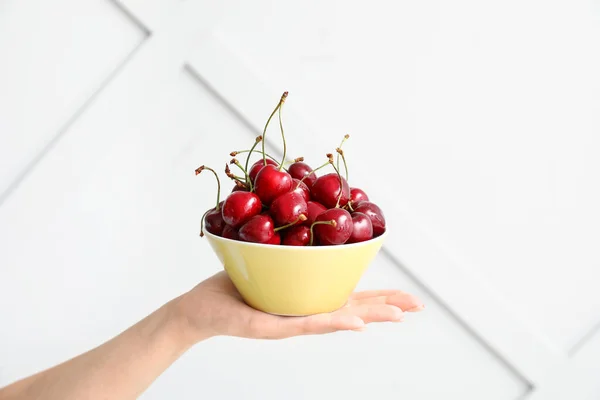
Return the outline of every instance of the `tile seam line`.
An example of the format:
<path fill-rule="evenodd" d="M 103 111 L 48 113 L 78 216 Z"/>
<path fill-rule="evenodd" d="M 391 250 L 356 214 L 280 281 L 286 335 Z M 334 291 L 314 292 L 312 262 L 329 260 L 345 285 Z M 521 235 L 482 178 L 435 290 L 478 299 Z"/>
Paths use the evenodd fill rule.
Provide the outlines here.
<path fill-rule="evenodd" d="M 34 155 L 9 183 L 4 191 L 0 193 L 0 207 L 16 192 L 19 187 L 36 168 L 39 164 L 65 136 L 72 126 L 89 108 L 101 94 L 105 88 L 109 86 L 115 77 L 116 78 L 123 69 L 135 56 L 151 35 L 147 35 L 135 46 L 99 84 L 96 88 L 81 104 L 58 130 L 54 136 L 48 141 L 38 153 Z"/>

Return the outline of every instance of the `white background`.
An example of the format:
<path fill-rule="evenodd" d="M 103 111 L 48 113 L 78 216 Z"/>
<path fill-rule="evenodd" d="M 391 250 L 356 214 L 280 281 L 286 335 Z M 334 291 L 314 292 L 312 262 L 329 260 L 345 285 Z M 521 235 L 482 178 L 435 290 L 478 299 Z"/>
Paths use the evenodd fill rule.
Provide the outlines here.
<path fill-rule="evenodd" d="M 428 2 L 388 1 L 253 2 L 159 1 L 60 0 L 54 2 L 6 0 L 0 3 L 0 386 L 100 344 L 221 267 L 197 233 L 201 214 L 214 200 L 214 183 L 192 174 L 200 163 L 220 167 L 231 151 L 249 147 L 283 90 L 291 91 L 284 113 L 290 158 L 302 155 L 315 166 L 348 132 L 352 137 L 345 146 L 350 163 L 351 184 L 363 187 L 386 212 L 391 232 L 388 242 L 361 282 L 358 288 L 397 287 L 420 295 L 428 310 L 403 324 L 372 327 L 366 332 L 266 342 L 221 338 L 201 343 L 166 372 L 143 397 L 150 399 L 176 398 L 317 399 L 335 398 L 478 399 L 599 399 L 600 335 L 595 333 L 600 319 L 599 271 L 600 207 L 600 4 L 587 1 Z M 279 138 L 272 129 L 269 142 L 274 153 L 280 152 Z"/>

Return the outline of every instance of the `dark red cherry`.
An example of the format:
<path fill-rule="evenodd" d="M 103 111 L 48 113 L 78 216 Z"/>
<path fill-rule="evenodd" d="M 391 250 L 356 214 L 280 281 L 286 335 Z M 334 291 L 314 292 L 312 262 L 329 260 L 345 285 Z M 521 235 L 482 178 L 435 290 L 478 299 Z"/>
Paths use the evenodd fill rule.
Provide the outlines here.
<path fill-rule="evenodd" d="M 255 193 L 239 191 L 235 191 L 229 195 L 224 202 L 222 209 L 223 220 L 229 225 L 236 228 L 242 225 L 255 215 L 259 214 L 262 209 L 262 205 L 259 197 Z"/>
<path fill-rule="evenodd" d="M 229 225 L 225 225 L 221 236 L 224 238 L 232 239 L 233 240 L 237 240 L 239 239 L 239 235 L 237 230 Z"/>
<path fill-rule="evenodd" d="M 283 245 L 298 246 L 307 246 L 310 241 L 310 228 L 305 225 L 297 225 L 288 229 L 283 235 L 282 243 Z"/>
<path fill-rule="evenodd" d="M 311 187 L 311 198 L 316 201 L 322 204 L 327 208 L 334 208 L 336 206 L 340 192 L 340 176 L 336 173 L 332 173 L 319 177 Z M 339 204 L 340 207 L 346 205 L 350 197 L 350 190 L 347 182 L 342 176 L 342 193 Z"/>
<path fill-rule="evenodd" d="M 286 225 L 298 220 L 301 214 L 307 215 L 307 204 L 302 195 L 295 192 L 287 192 L 275 199 L 272 204 L 269 211 L 270 214 L 273 218 L 277 226 Z"/>
<path fill-rule="evenodd" d="M 313 201 L 308 201 L 307 204 L 307 219 L 304 223 L 309 226 L 315 221 L 317 216 L 323 212 L 327 210 L 327 208 L 321 204 L 317 202 Z"/>
<path fill-rule="evenodd" d="M 249 189 L 245 186 L 242 184 L 235 184 L 231 191 L 232 193 L 238 191 L 249 191 Z"/>
<path fill-rule="evenodd" d="M 280 245 L 281 243 L 281 237 L 279 233 L 275 231 L 272 237 L 266 244 L 276 245 Z"/>
<path fill-rule="evenodd" d="M 254 182 L 258 173 L 261 171 L 264 166 L 264 162 L 262 158 L 261 159 L 257 161 L 252 165 L 248 174 L 252 182 Z M 266 159 L 267 165 L 272 165 L 278 167 L 278 164 L 274 161 L 270 159 Z"/>
<path fill-rule="evenodd" d="M 274 230 L 274 221 L 267 215 L 258 214 L 252 217 L 244 224 L 241 227 L 239 231 L 239 237 L 242 241 L 260 243 L 268 243 L 272 238 L 275 233 Z"/>
<path fill-rule="evenodd" d="M 367 201 L 363 201 L 354 206 L 353 207 L 355 212 L 364 214 L 368 216 L 371 220 L 373 228 L 373 237 L 377 237 L 381 235 L 385 232 L 385 218 L 383 213 L 381 209 L 375 204 L 371 202 Z"/>
<path fill-rule="evenodd" d="M 316 237 L 321 245 L 337 245 L 344 244 L 351 236 L 353 228 L 352 218 L 349 212 L 340 208 L 333 208 L 325 211 L 317 216 L 313 230 Z M 335 221 L 335 225 L 323 224 L 316 224 L 320 221 Z"/>
<path fill-rule="evenodd" d="M 222 209 L 224 201 L 221 201 L 219 207 L 218 212 L 215 207 L 207 213 L 204 220 L 205 228 L 208 232 L 218 236 L 221 236 L 225 226 L 225 223 L 222 216 Z"/>
<path fill-rule="evenodd" d="M 309 165 L 303 162 L 295 162 L 288 167 L 288 171 L 291 176 L 296 179 L 301 180 L 307 175 L 311 175 L 307 177 L 302 181 L 306 184 L 309 189 L 314 183 L 317 179 L 316 173 L 310 174 L 313 171 L 313 170 Z"/>
<path fill-rule="evenodd" d="M 351 215 L 352 217 L 353 231 L 347 243 L 355 243 L 364 241 L 369 240 L 373 238 L 373 229 L 372 225 L 371 220 L 368 216 L 359 212 L 355 212 Z"/>
<path fill-rule="evenodd" d="M 295 178 L 291 179 L 293 180 L 292 191 L 302 195 L 302 196 L 307 203 L 310 199 L 310 190 L 307 185 L 303 182 L 302 182 Z"/>
<path fill-rule="evenodd" d="M 369 199 L 367 195 L 362 189 L 356 188 L 350 188 L 350 198 L 354 205 L 361 201 L 369 201 Z"/>
<path fill-rule="evenodd" d="M 254 190 L 264 205 L 270 206 L 273 201 L 274 200 L 281 195 L 291 190 L 293 182 L 291 177 L 286 171 L 281 171 L 276 167 L 272 165 L 267 165 L 266 167 L 262 168 L 256 177 Z"/>

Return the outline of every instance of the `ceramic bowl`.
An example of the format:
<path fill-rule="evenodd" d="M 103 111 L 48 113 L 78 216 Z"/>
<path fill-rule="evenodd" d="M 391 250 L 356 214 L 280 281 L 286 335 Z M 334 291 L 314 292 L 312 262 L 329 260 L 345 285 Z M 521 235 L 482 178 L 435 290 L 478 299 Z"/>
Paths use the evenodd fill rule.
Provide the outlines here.
<path fill-rule="evenodd" d="M 344 306 L 363 274 L 382 246 L 387 234 L 364 242 L 334 246 L 316 246 L 306 247 L 258 244 L 227 239 L 205 232 L 206 237 L 230 278 L 247 304 L 256 309 L 276 315 L 301 316 L 334 311 Z"/>

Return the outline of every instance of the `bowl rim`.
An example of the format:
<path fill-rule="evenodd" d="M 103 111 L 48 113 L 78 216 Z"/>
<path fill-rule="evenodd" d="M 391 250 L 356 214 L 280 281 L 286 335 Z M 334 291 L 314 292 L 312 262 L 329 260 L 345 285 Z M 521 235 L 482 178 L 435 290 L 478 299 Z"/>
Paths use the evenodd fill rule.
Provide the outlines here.
<path fill-rule="evenodd" d="M 364 246 L 374 242 L 384 240 L 388 235 L 389 229 L 386 229 L 382 235 L 369 240 L 355 243 L 337 245 L 323 246 L 294 246 L 276 245 L 260 243 L 248 242 L 226 238 L 212 234 L 206 230 L 204 230 L 204 235 L 211 238 L 211 239 L 234 243 L 241 245 L 268 249 L 279 248 L 301 251 L 326 251 L 334 249 L 343 249 Z"/>

